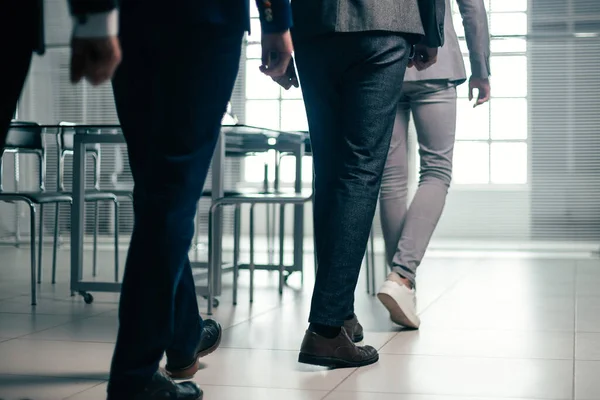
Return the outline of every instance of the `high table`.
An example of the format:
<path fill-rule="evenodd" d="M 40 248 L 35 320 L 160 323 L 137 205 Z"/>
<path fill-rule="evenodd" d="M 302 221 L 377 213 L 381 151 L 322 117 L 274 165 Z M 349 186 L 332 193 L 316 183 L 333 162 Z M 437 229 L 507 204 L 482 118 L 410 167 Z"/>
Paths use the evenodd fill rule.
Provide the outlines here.
<path fill-rule="evenodd" d="M 74 139 L 73 184 L 72 191 L 73 201 L 71 217 L 71 280 L 70 287 L 72 294 L 78 293 L 84 296 L 84 300 L 89 303 L 94 300 L 89 292 L 120 292 L 121 284 L 110 282 L 83 281 L 84 204 L 86 167 L 85 162 L 85 147 L 91 143 L 125 144 L 125 140 L 118 125 L 79 125 L 74 127 L 75 131 Z M 296 193 L 302 193 L 302 161 L 305 145 L 305 132 L 284 132 L 240 125 L 227 125 L 222 127 L 222 134 L 217 144 L 212 163 L 212 195 L 213 201 L 224 196 L 224 160 L 226 155 L 241 156 L 251 153 L 264 152 L 272 150 L 293 155 L 296 160 L 296 172 L 294 189 Z M 303 227 L 304 209 L 303 205 L 295 205 L 294 210 L 294 264 L 290 271 L 302 271 L 303 266 L 302 261 L 304 231 Z M 219 270 L 213 272 L 213 295 L 220 295 L 222 288 L 222 271 L 221 246 L 223 233 L 222 228 L 222 212 L 215 214 L 216 234 L 215 240 L 218 251 L 214 253 L 215 257 L 214 265 L 220 266 Z M 197 294 L 205 297 L 208 293 L 208 286 L 195 285 Z M 197 263 L 194 263 L 193 267 L 203 267 Z M 61 127 L 44 127 L 47 128 L 60 129 Z"/>

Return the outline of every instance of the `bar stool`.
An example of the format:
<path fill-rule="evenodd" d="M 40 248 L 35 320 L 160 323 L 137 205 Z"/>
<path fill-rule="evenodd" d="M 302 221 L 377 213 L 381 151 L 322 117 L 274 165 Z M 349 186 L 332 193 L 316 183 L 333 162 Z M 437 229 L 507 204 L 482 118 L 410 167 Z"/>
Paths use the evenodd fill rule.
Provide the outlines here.
<path fill-rule="evenodd" d="M 208 277 L 208 314 L 212 314 L 214 295 L 214 274 L 220 271 L 220 267 L 214 263 L 215 245 L 214 239 L 216 235 L 214 222 L 215 214 L 219 208 L 228 205 L 235 205 L 234 248 L 233 277 L 233 303 L 237 305 L 237 282 L 239 275 L 239 260 L 241 212 L 241 205 L 250 204 L 250 232 L 249 236 L 250 242 L 250 261 L 249 265 L 250 277 L 250 303 L 254 297 L 254 274 L 255 270 L 254 253 L 254 206 L 258 204 L 280 205 L 279 242 L 279 294 L 282 294 L 285 281 L 284 249 L 283 245 L 285 222 L 284 214 L 286 205 L 301 205 L 312 200 L 313 194 L 307 195 L 300 193 L 283 193 L 271 194 L 246 194 L 223 197 L 214 201 L 210 209 L 209 218 L 209 254 Z"/>
<path fill-rule="evenodd" d="M 31 273 L 31 305 L 37 305 L 36 278 L 36 206 L 39 206 L 40 219 L 38 246 L 37 283 L 41 283 L 43 244 L 43 212 L 45 204 L 56 204 L 57 209 L 59 203 L 72 204 L 72 197 L 67 194 L 56 192 L 47 192 L 45 188 L 46 166 L 46 151 L 42 136 L 42 130 L 38 124 L 29 122 L 14 122 L 9 129 L 5 147 L 0 153 L 0 201 L 13 203 L 18 202 L 25 202 L 29 207 L 30 211 Z M 3 190 L 2 181 L 2 159 L 5 153 L 26 154 L 32 154 L 38 158 L 39 166 L 38 183 L 39 191 L 33 192 L 7 192 Z M 55 225 L 55 239 L 53 243 L 53 272 L 56 268 L 56 256 L 57 250 L 56 229 Z"/>

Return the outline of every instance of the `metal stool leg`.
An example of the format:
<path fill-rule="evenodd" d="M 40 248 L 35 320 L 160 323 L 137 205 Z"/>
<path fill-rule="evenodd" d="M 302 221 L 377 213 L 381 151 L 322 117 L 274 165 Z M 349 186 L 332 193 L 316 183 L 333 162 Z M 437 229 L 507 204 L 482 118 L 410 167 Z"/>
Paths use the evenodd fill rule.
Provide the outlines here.
<path fill-rule="evenodd" d="M 369 247 L 369 243 L 367 243 L 366 252 L 365 250 L 364 260 L 366 272 L 366 288 L 367 294 L 371 294 L 370 292 L 371 282 L 370 284 L 371 279 L 370 272 L 370 262 Z"/>
<path fill-rule="evenodd" d="M 53 239 L 53 251 L 52 270 L 51 283 L 54 284 L 56 283 L 57 255 L 59 236 L 58 234 L 59 230 L 59 211 L 60 203 L 56 203 L 55 212 L 54 222 Z"/>
<path fill-rule="evenodd" d="M 30 251 L 31 263 L 31 303 L 33 307 L 37 304 L 36 269 L 36 212 L 35 205 L 29 202 L 30 212 L 30 233 L 31 247 Z"/>
<path fill-rule="evenodd" d="M 250 248 L 250 260 L 249 264 L 250 280 L 250 302 L 253 302 L 254 286 L 254 274 L 255 270 L 254 257 L 254 211 L 255 205 L 251 203 L 250 210 L 249 232 Z"/>
<path fill-rule="evenodd" d="M 281 296 L 283 293 L 283 289 L 285 281 L 284 272 L 285 272 L 284 257 L 284 251 L 285 229 L 285 205 L 281 203 L 280 207 L 279 224 L 279 292 Z"/>
<path fill-rule="evenodd" d="M 42 276 L 42 263 L 43 241 L 43 232 L 44 204 L 40 205 L 39 227 L 38 260 L 38 270 L 37 275 L 38 273 L 37 280 L 38 284 L 41 284 Z"/>
<path fill-rule="evenodd" d="M 233 266 L 233 304 L 237 306 L 237 295 L 238 288 L 239 268 L 240 245 L 241 233 L 241 205 L 236 205 L 234 213 L 234 243 Z"/>
<path fill-rule="evenodd" d="M 375 266 L 375 261 L 374 240 L 374 233 L 371 229 L 369 241 L 370 247 L 370 254 L 371 258 L 370 262 L 371 268 L 371 293 L 374 297 L 376 295 L 376 291 Z"/>
<path fill-rule="evenodd" d="M 97 246 L 98 232 L 99 210 L 98 202 L 94 202 L 94 220 L 93 243 L 93 268 L 92 273 L 93 277 L 96 277 L 97 273 Z"/>
<path fill-rule="evenodd" d="M 115 199 L 114 204 L 114 213 L 115 211 L 114 220 L 114 261 L 115 265 L 114 267 L 114 271 L 115 277 L 114 275 L 115 282 L 119 283 L 119 201 Z"/>

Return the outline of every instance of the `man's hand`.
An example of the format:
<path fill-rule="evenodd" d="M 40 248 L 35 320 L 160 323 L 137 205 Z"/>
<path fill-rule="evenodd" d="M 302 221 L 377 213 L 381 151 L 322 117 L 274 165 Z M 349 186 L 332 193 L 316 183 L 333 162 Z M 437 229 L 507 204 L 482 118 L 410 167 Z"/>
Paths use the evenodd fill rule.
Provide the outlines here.
<path fill-rule="evenodd" d="M 410 60 L 408 66 L 409 68 L 414 67 L 419 71 L 425 70 L 437 62 L 438 47 L 432 48 L 420 44 L 415 46 L 415 50 L 414 59 Z"/>
<path fill-rule="evenodd" d="M 262 34 L 261 42 L 262 48 L 262 63 L 260 70 L 266 75 L 271 77 L 275 80 L 285 75 L 288 68 L 293 50 L 292 40 L 289 30 L 288 31 L 281 33 Z"/>
<path fill-rule="evenodd" d="M 489 79 L 485 78 L 476 78 L 472 76 L 469 81 L 469 101 L 473 100 L 474 96 L 473 95 L 474 89 L 478 89 L 478 96 L 476 101 L 473 107 L 476 107 L 485 103 L 490 100 L 491 89 Z"/>
<path fill-rule="evenodd" d="M 93 85 L 98 85 L 106 81 L 111 79 L 115 71 L 121 60 L 121 50 L 118 37 L 114 36 L 108 36 L 106 37 L 82 38 L 76 37 L 72 38 L 71 45 L 72 52 L 71 57 L 71 79 L 72 83 L 78 83 L 83 77 Z"/>

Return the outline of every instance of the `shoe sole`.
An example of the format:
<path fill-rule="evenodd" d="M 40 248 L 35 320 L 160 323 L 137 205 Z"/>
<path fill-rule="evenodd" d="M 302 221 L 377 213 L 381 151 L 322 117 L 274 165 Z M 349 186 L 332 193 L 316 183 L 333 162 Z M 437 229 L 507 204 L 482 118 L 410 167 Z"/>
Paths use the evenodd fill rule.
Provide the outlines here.
<path fill-rule="evenodd" d="M 381 292 L 376 295 L 380 301 L 388 311 L 390 315 L 390 319 L 396 324 L 404 327 L 414 329 L 418 329 L 418 325 L 415 325 L 406 315 L 402 309 L 396 301 L 392 296 L 383 292 Z"/>
<path fill-rule="evenodd" d="M 316 356 L 304 353 L 300 353 L 298 359 L 299 364 L 300 363 L 321 366 L 330 368 L 334 369 L 343 368 L 352 368 L 361 367 L 369 365 L 376 363 L 379 359 L 379 355 L 377 354 L 373 357 L 369 359 L 358 362 L 353 361 L 349 361 L 337 358 Z"/>
<path fill-rule="evenodd" d="M 222 336 L 222 329 L 220 329 L 218 338 L 214 345 L 196 354 L 195 358 L 195 362 L 186 368 L 180 369 L 173 371 L 165 369 L 168 374 L 172 379 L 177 380 L 188 380 L 193 378 L 196 373 L 200 368 L 199 359 L 207 356 L 214 352 L 219 346 L 221 342 Z M 202 400 L 200 398 L 196 400 Z"/>

